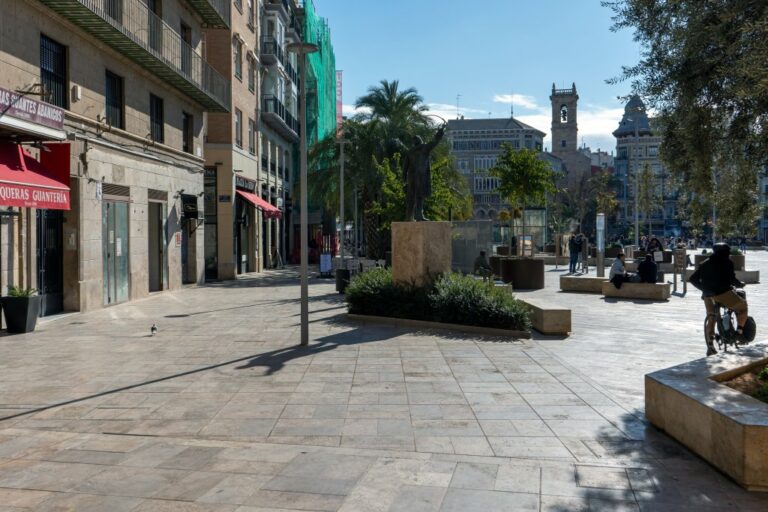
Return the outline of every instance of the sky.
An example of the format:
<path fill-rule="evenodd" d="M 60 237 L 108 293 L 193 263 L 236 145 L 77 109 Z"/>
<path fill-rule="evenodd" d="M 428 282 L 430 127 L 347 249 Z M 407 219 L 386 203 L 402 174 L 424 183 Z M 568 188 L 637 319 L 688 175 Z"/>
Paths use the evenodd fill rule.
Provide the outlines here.
<path fill-rule="evenodd" d="M 508 117 L 512 107 L 516 118 L 545 132 L 545 147 L 551 147 L 551 108 L 549 98 L 553 82 L 559 88 L 569 87 L 575 81 L 579 97 L 578 111 L 579 141 L 594 149 L 615 151 L 615 140 L 611 134 L 617 127 L 623 112 L 623 101 L 617 98 L 631 92 L 628 81 L 611 86 L 605 81 L 620 74 L 622 65 L 634 65 L 640 59 L 640 48 L 629 31 L 611 32 L 611 11 L 594 0 L 314 0 L 317 13 L 329 20 L 338 70 L 343 70 L 344 115 L 353 114 L 355 100 L 381 80 L 399 80 L 402 88 L 415 87 L 433 113 L 448 119 L 456 119 L 459 94 L 459 112 L 468 118 Z"/>

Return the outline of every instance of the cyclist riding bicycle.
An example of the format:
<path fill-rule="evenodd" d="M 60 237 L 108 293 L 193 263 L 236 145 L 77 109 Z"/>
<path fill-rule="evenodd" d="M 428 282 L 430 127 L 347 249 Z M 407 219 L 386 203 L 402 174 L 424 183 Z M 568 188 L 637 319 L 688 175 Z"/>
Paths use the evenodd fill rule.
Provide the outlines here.
<path fill-rule="evenodd" d="M 716 309 L 720 304 L 736 312 L 738 325 L 737 334 L 740 339 L 744 340 L 743 330 L 748 318 L 748 302 L 734 291 L 734 287 L 741 288 L 745 285 L 736 278 L 734 266 L 730 258 L 730 247 L 724 243 L 718 243 L 713 246 L 713 255 L 702 263 L 690 278 L 690 282 L 701 291 L 707 314 L 706 328 L 709 335 L 708 340 L 714 339 Z M 710 340 L 707 347 L 707 356 L 718 353 Z"/>

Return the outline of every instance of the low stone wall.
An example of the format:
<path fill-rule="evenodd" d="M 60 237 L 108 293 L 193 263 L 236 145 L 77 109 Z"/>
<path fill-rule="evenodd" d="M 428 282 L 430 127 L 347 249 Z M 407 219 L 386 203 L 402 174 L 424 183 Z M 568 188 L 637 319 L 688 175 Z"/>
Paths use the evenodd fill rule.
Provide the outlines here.
<path fill-rule="evenodd" d="M 602 294 L 602 284 L 607 282 L 607 278 L 588 276 L 578 276 L 560 275 L 560 290 L 566 292 L 576 292 Z"/>
<path fill-rule="evenodd" d="M 737 271 L 735 272 L 737 279 L 738 279 L 746 284 L 756 284 L 760 282 L 760 272 L 757 270 L 745 270 L 741 271 Z M 686 269 L 686 280 L 690 281 L 690 276 L 694 273 L 694 269 Z"/>
<path fill-rule="evenodd" d="M 645 411 L 648 420 L 749 490 L 768 491 L 768 405 L 720 383 L 768 362 L 768 348 L 765 343 L 743 348 L 737 353 L 726 353 L 701 359 L 645 375 Z"/>
<path fill-rule="evenodd" d="M 665 301 L 669 299 L 671 295 L 671 285 L 667 283 L 658 283 L 654 284 L 648 283 L 623 283 L 620 289 L 610 282 L 607 281 L 602 284 L 602 294 L 607 297 L 654 300 L 661 301 Z"/>
<path fill-rule="evenodd" d="M 527 299 L 523 300 L 530 312 L 530 316 L 533 328 L 543 334 L 554 335 L 568 335 L 571 331 L 571 311 L 570 309 L 555 305 L 539 299 Z"/>

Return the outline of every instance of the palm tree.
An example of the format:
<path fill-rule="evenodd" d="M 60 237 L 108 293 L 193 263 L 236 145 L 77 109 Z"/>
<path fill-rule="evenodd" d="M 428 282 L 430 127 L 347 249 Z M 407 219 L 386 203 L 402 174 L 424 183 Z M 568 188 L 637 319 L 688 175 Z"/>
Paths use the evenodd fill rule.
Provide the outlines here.
<path fill-rule="evenodd" d="M 418 93 L 416 89 L 412 87 L 399 91 L 399 80 L 390 81 L 382 80 L 379 85 L 369 87 L 367 94 L 357 99 L 355 104 L 356 108 L 369 110 L 369 119 L 383 121 L 403 127 L 410 123 L 421 124 L 427 124 L 427 119 L 424 113 L 429 108 L 423 103 L 423 99 Z"/>

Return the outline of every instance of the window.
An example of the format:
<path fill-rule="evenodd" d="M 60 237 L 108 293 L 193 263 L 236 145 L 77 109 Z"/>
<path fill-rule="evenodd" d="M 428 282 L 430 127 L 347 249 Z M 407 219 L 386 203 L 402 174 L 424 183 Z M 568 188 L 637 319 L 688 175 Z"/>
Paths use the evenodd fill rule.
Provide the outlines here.
<path fill-rule="evenodd" d="M 234 121 L 235 125 L 234 127 L 235 131 L 235 142 L 238 147 L 242 149 L 242 113 L 239 109 L 235 109 L 235 117 Z"/>
<path fill-rule="evenodd" d="M 41 81 L 48 96 L 43 98 L 49 103 L 62 108 L 67 108 L 67 89 L 68 91 L 67 76 L 66 47 L 41 34 L 40 45 L 40 65 Z"/>
<path fill-rule="evenodd" d="M 150 117 L 150 134 L 153 141 L 155 142 L 164 143 L 164 106 L 163 99 L 150 93 L 150 107 L 149 111 Z"/>
<path fill-rule="evenodd" d="M 185 74 L 189 74 L 191 70 L 192 52 L 192 31 L 190 27 L 183 23 L 180 23 L 180 35 L 183 42 L 187 44 L 181 44 L 181 69 Z"/>
<path fill-rule="evenodd" d="M 561 141 L 561 147 L 565 148 L 567 145 L 567 143 L 565 139 L 564 139 L 562 140 Z"/>
<path fill-rule="evenodd" d="M 162 33 L 163 29 L 162 16 L 162 4 L 161 0 L 147 0 L 148 16 L 149 42 L 151 48 L 158 52 L 162 52 L 162 44 L 163 38 Z"/>
<path fill-rule="evenodd" d="M 648 147 L 648 156 L 652 157 L 656 157 L 658 154 L 658 147 L 656 146 L 652 146 Z"/>
<path fill-rule="evenodd" d="M 112 126 L 117 128 L 124 129 L 124 107 L 123 78 L 109 71 L 106 71 L 106 85 L 105 89 L 106 115 L 107 122 Z"/>
<path fill-rule="evenodd" d="M 563 123 L 567 123 L 568 121 L 568 108 L 566 105 L 562 105 L 560 109 L 560 122 Z"/>
<path fill-rule="evenodd" d="M 248 87 L 249 91 L 254 92 L 255 88 L 255 63 L 253 58 L 249 56 L 247 60 L 248 70 Z"/>
<path fill-rule="evenodd" d="M 233 43 L 233 50 L 235 71 L 235 75 L 240 81 L 242 78 L 242 43 L 236 38 Z"/>
<path fill-rule="evenodd" d="M 255 123 L 252 119 L 248 119 L 248 149 L 250 153 L 255 155 L 256 150 L 255 145 Z"/>
<path fill-rule="evenodd" d="M 186 112 L 182 112 L 182 150 L 187 153 L 193 153 L 194 149 L 194 117 Z"/>
<path fill-rule="evenodd" d="M 247 24 L 250 30 L 254 32 L 254 0 L 247 0 Z"/>

